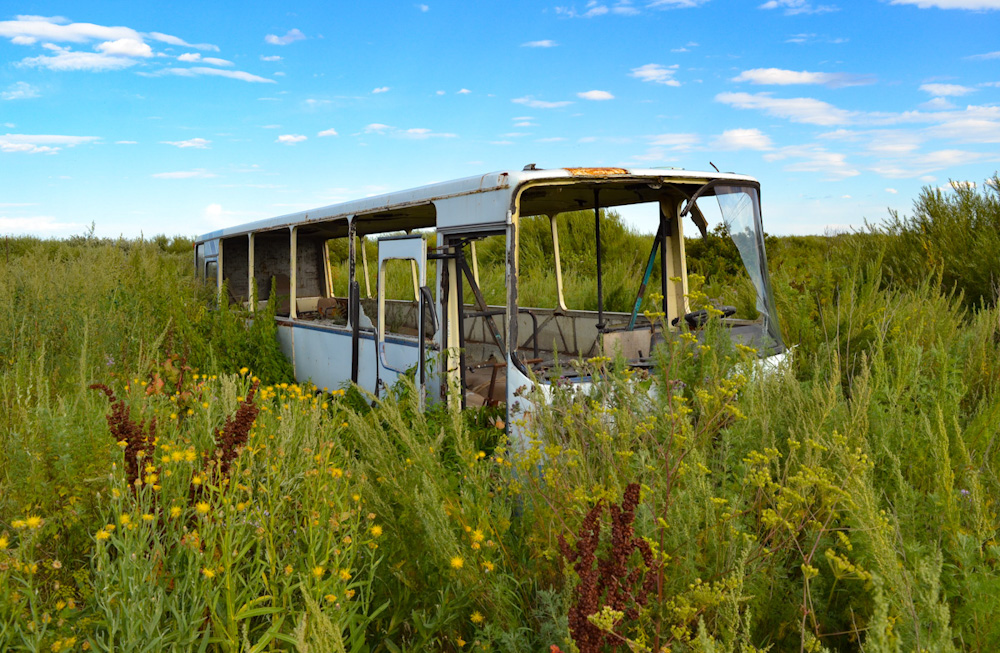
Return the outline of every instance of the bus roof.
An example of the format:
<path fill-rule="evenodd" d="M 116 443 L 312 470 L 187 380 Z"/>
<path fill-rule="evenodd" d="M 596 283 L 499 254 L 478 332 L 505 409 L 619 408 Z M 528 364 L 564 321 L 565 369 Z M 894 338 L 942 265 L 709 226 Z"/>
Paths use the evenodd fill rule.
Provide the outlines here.
<path fill-rule="evenodd" d="M 757 183 L 753 177 L 732 173 L 694 171 L 672 168 L 611 168 L 607 167 L 536 169 L 531 165 L 522 170 L 494 172 L 476 176 L 432 184 L 412 189 L 383 194 L 283 215 L 209 232 L 199 237 L 198 242 L 262 231 L 267 231 L 347 217 L 404 208 L 467 195 L 504 191 L 511 193 L 524 184 L 573 179 L 582 181 L 645 179 L 659 179 L 676 183 L 704 183 L 717 179 Z"/>

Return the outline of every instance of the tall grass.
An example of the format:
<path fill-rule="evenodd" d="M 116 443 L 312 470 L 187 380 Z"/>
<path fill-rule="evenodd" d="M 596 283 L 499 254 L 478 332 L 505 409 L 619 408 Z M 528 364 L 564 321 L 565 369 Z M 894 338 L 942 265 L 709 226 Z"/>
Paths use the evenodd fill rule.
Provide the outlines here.
<path fill-rule="evenodd" d="M 997 511 L 1000 419 L 1000 310 L 945 281 L 945 270 L 882 266 L 907 253 L 891 223 L 882 231 L 831 238 L 777 239 L 770 244 L 774 285 L 787 341 L 798 345 L 789 363 L 766 372 L 751 351 L 732 345 L 714 321 L 703 340 L 684 335 L 658 351 L 658 367 L 645 373 L 608 358 L 563 362 L 595 380 L 587 393 L 554 383 L 550 400 L 535 399 L 532 415 L 518 415 L 537 446 L 509 451 L 500 411 L 417 410 L 417 393 L 407 380 L 378 402 L 354 389 L 326 394 L 288 382 L 269 319 L 258 318 L 249 329 L 236 311 L 206 309 L 212 298 L 189 277 L 190 257 L 167 242 L 12 241 L 0 284 L 0 650 L 84 650 L 513 651 L 536 650 L 809 651 L 994 650 L 1000 642 L 1000 552 Z M 725 292 L 726 250 L 712 243 L 707 283 Z M 609 227 L 606 234 L 637 260 L 649 254 L 643 239 Z M 935 230 L 939 204 L 928 202 L 928 231 Z M 547 221 L 534 228 L 543 258 Z M 497 253 L 484 246 L 480 264 L 489 266 Z M 117 403 L 89 387 L 105 383 Z"/>

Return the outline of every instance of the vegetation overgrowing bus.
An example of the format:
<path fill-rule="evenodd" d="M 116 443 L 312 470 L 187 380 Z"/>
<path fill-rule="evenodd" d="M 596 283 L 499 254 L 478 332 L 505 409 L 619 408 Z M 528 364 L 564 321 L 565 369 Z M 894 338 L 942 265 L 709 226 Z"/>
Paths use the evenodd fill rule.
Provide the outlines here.
<path fill-rule="evenodd" d="M 689 311 L 684 226 L 689 218 L 704 237 L 710 215 L 721 220 L 738 251 L 755 296 L 754 314 L 737 316 L 733 307 L 722 307 L 722 321 L 735 341 L 754 347 L 764 359 L 785 355 L 768 274 L 757 180 L 739 174 L 663 169 L 575 168 L 543 170 L 530 165 L 521 170 L 492 173 L 300 212 L 212 232 L 199 238 L 194 250 L 198 275 L 217 286 L 227 300 L 259 312 L 274 293 L 279 339 L 298 380 L 333 389 L 351 382 L 378 396 L 404 373 L 413 372 L 419 391 L 431 401 L 454 401 L 466 405 L 506 405 L 508 425 L 524 407 L 524 390 L 537 384 L 589 382 L 565 362 L 603 354 L 624 356 L 633 367 L 651 367 L 651 351 L 665 336 L 646 312 L 662 312 L 667 330 L 680 329 L 682 319 L 694 331 L 704 322 L 705 311 Z M 602 210 L 641 205 L 658 229 L 646 262 L 627 274 L 635 283 L 626 300 L 619 296 L 608 306 L 602 284 L 606 266 L 620 263 L 601 241 Z M 554 286 L 548 306 L 518 292 L 526 286 L 519 273 L 526 258 L 540 253 L 518 239 L 527 219 L 548 221 L 546 252 L 552 263 L 551 273 L 530 283 Z M 578 267 L 595 265 L 596 279 L 588 306 L 567 306 L 563 280 Z M 592 261 L 561 261 L 559 233 L 589 233 L 593 242 Z M 503 278 L 481 276 L 477 247 L 502 256 Z"/>

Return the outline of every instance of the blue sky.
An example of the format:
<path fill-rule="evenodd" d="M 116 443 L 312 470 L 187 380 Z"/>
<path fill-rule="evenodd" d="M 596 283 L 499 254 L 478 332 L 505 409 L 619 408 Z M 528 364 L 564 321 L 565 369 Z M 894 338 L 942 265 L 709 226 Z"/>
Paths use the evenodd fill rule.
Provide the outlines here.
<path fill-rule="evenodd" d="M 1000 0 L 776 0 L 741 3 L 718 0 L 608 0 L 604 2 L 363 2 L 213 3 L 177 1 L 167 5 L 129 1 L 6 3 L 0 27 L 0 232 L 58 236 L 81 233 L 94 221 L 98 235 L 197 234 L 225 226 L 360 197 L 496 170 L 524 167 L 610 166 L 718 168 L 760 178 L 765 226 L 772 233 L 818 233 L 883 220 L 891 207 L 906 212 L 922 186 L 946 187 L 950 180 L 981 183 L 1000 168 Z"/>

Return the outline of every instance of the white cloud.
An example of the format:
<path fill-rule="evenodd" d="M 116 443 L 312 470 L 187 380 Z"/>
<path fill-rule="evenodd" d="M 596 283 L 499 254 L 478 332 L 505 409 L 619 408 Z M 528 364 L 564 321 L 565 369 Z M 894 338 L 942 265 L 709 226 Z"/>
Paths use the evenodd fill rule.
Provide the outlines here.
<path fill-rule="evenodd" d="M 835 88 L 851 86 L 874 84 L 876 80 L 872 75 L 858 75 L 846 73 L 830 73 L 788 70 L 775 68 L 758 68 L 744 71 L 730 81 L 737 82 L 748 82 L 759 85 L 785 85 L 818 84 Z"/>
<path fill-rule="evenodd" d="M 95 48 L 105 54 L 130 57 L 148 58 L 153 56 L 153 51 L 149 45 L 139 40 L 127 38 L 111 41 L 107 41 L 97 45 Z"/>
<path fill-rule="evenodd" d="M 199 53 L 186 53 L 177 57 L 178 61 L 190 63 L 196 62 L 205 63 L 218 66 L 230 66 L 235 65 L 231 61 L 219 58 L 209 57 L 204 57 Z"/>
<path fill-rule="evenodd" d="M 740 150 L 744 149 L 757 150 L 771 150 L 773 145 L 771 139 L 765 134 L 758 129 L 737 129 L 727 130 L 718 136 L 714 138 L 710 145 L 713 149 L 728 150 Z"/>
<path fill-rule="evenodd" d="M 378 87 L 370 91 L 374 94 L 379 94 L 387 92 L 392 89 L 389 88 L 391 87 L 385 86 L 381 86 L 383 87 Z"/>
<path fill-rule="evenodd" d="M 20 36 L 48 42 L 62 42 L 83 43 L 94 40 L 113 41 L 120 39 L 130 39 L 142 42 L 142 37 L 138 32 L 128 27 L 110 27 L 89 23 L 64 23 L 64 19 L 54 20 L 50 18 L 27 16 L 20 16 L 14 21 L 0 21 L 0 37 L 14 38 Z"/>
<path fill-rule="evenodd" d="M 162 144 L 172 145 L 179 148 L 207 149 L 211 141 L 201 138 L 193 138 L 193 139 L 178 141 L 163 141 Z"/>
<path fill-rule="evenodd" d="M 99 137 L 89 136 L 45 135 L 9 134 L 0 135 L 0 152 L 43 153 L 55 153 L 63 147 L 72 147 L 83 144 L 99 141 Z"/>
<path fill-rule="evenodd" d="M 218 47 L 211 44 L 191 44 L 175 36 L 170 35 L 157 32 L 152 32 L 147 35 L 154 40 L 172 45 L 183 47 L 187 47 L 209 51 L 219 51 Z"/>
<path fill-rule="evenodd" d="M 994 51 L 988 53 L 973 55 L 965 58 L 972 60 L 987 60 L 1000 58 L 1000 51 Z"/>
<path fill-rule="evenodd" d="M 457 90 L 457 94 L 470 94 L 471 92 L 472 91 L 466 88 L 463 88 L 458 91 Z"/>
<path fill-rule="evenodd" d="M 988 155 L 977 152 L 964 151 L 955 149 L 933 151 L 925 154 L 907 157 L 896 160 L 881 161 L 871 168 L 875 172 L 885 177 L 892 178 L 908 178 L 917 177 L 959 165 L 970 164 L 989 159 Z M 997 160 L 994 155 L 992 160 Z"/>
<path fill-rule="evenodd" d="M 770 93 L 759 93 L 755 94 L 726 92 L 715 95 L 716 101 L 741 109 L 754 109 L 763 111 L 769 115 L 788 119 L 793 122 L 821 125 L 837 125 L 850 123 L 855 114 L 825 102 L 811 98 L 773 98 Z"/>
<path fill-rule="evenodd" d="M 834 12 L 840 9 L 833 5 L 814 5 L 806 0 L 769 0 L 757 8 L 768 10 L 783 8 L 786 15 L 815 14 Z"/>
<path fill-rule="evenodd" d="M 371 123 L 363 129 L 363 133 L 386 135 L 398 138 L 417 140 L 423 140 L 433 138 L 456 138 L 457 134 L 451 133 L 435 132 L 426 128 L 417 128 L 399 129 L 393 126 L 380 123 Z"/>
<path fill-rule="evenodd" d="M 701 141 L 697 134 L 689 133 L 667 133 L 653 136 L 650 140 L 651 145 L 661 147 L 666 147 L 671 150 L 682 151 L 687 151 L 691 149 Z"/>
<path fill-rule="evenodd" d="M 287 32 L 284 36 L 279 36 L 272 34 L 265 35 L 265 42 L 274 45 L 287 45 L 297 41 L 306 39 L 306 36 L 298 28 L 293 28 Z"/>
<path fill-rule="evenodd" d="M 338 136 L 338 132 L 333 128 L 332 128 L 321 131 L 317 134 L 319 137 Z"/>
<path fill-rule="evenodd" d="M 898 5 L 915 5 L 922 9 L 930 8 L 947 9 L 982 10 L 1000 10 L 1000 0 L 892 0 L 891 4 Z"/>
<path fill-rule="evenodd" d="M 539 48 L 549 48 L 556 47 L 557 43 L 552 40 L 539 40 L 537 41 L 532 41 L 521 44 L 521 47 Z"/>
<path fill-rule="evenodd" d="M 781 148 L 775 152 L 763 155 L 766 161 L 776 161 L 790 159 L 798 160 L 785 166 L 785 171 L 798 172 L 816 172 L 825 175 L 825 180 L 834 181 L 856 176 L 861 173 L 846 161 L 847 154 L 830 152 L 824 148 L 813 144 L 806 144 Z"/>
<path fill-rule="evenodd" d="M 99 53 L 75 51 L 58 49 L 55 54 L 50 56 L 42 55 L 26 58 L 21 61 L 20 65 L 31 67 L 40 67 L 58 71 L 83 71 L 100 72 L 127 68 L 139 63 L 136 59 Z"/>
<path fill-rule="evenodd" d="M 639 79 L 644 82 L 648 82 L 662 84 L 670 86 L 680 86 L 680 82 L 672 78 L 677 72 L 679 65 L 665 67 L 659 64 L 651 63 L 632 69 L 629 76 Z"/>
<path fill-rule="evenodd" d="M 275 80 L 270 79 L 251 74 L 243 71 L 234 71 L 203 67 L 193 67 L 189 68 L 175 68 L 165 69 L 163 73 L 189 77 L 205 75 L 210 76 L 219 76 L 254 83 L 276 83 Z"/>
<path fill-rule="evenodd" d="M 666 9 L 681 8 L 694 8 L 706 3 L 710 0 L 654 0 L 646 6 Z"/>
<path fill-rule="evenodd" d="M 32 234 L 74 230 L 82 226 L 82 224 L 57 222 L 52 216 L 38 216 L 14 217 L 0 216 L 0 232 L 22 234 Z"/>
<path fill-rule="evenodd" d="M 39 97 L 39 93 L 37 88 L 31 85 L 26 82 L 20 81 L 9 86 L 6 91 L 0 92 L 0 97 L 4 100 L 13 100 L 30 99 Z"/>
<path fill-rule="evenodd" d="M 570 101 L 558 101 L 554 102 L 537 100 L 530 96 L 531 95 L 518 98 L 512 100 L 513 103 L 521 104 L 533 108 L 547 109 L 564 107 L 573 103 Z"/>
<path fill-rule="evenodd" d="M 888 187 L 884 189 L 886 193 L 893 194 L 893 195 L 898 194 L 898 190 L 894 188 Z"/>
<path fill-rule="evenodd" d="M 122 140 L 118 141 L 115 141 L 115 144 L 120 145 L 131 145 L 138 144 L 138 142 L 133 140 Z"/>
<path fill-rule="evenodd" d="M 307 138 L 305 135 L 295 134 L 286 134 L 284 135 L 280 135 L 275 141 L 283 144 L 290 145 L 307 140 Z"/>
<path fill-rule="evenodd" d="M 577 93 L 577 96 L 583 99 L 595 101 L 601 101 L 614 99 L 614 96 L 610 92 L 599 90 L 593 90 L 589 91 Z"/>
<path fill-rule="evenodd" d="M 157 173 L 150 176 L 161 179 L 178 179 L 201 178 L 213 178 L 217 176 L 216 174 L 208 172 L 204 169 L 193 169 L 195 170 Z"/>
<path fill-rule="evenodd" d="M 957 108 L 953 103 L 942 97 L 935 97 L 928 101 L 921 104 L 920 108 L 932 111 L 949 110 Z"/>
<path fill-rule="evenodd" d="M 939 97 L 959 97 L 974 92 L 975 88 L 952 84 L 929 83 L 919 86 L 920 90 L 924 91 L 932 95 Z"/>
<path fill-rule="evenodd" d="M 393 133 L 402 138 L 421 140 L 432 138 L 455 138 L 458 136 L 453 133 L 438 133 L 426 128 L 412 128 L 408 129 Z"/>
<path fill-rule="evenodd" d="M 514 124 L 514 127 L 534 127 L 539 126 L 535 123 L 528 121 L 521 121 L 523 122 L 518 122 Z"/>
<path fill-rule="evenodd" d="M 415 6 L 422 12 L 428 12 L 430 8 L 427 4 L 419 4 Z"/>
<path fill-rule="evenodd" d="M 274 62 L 281 61 L 282 57 L 278 55 L 264 56 L 263 55 L 259 57 L 261 61 Z"/>

